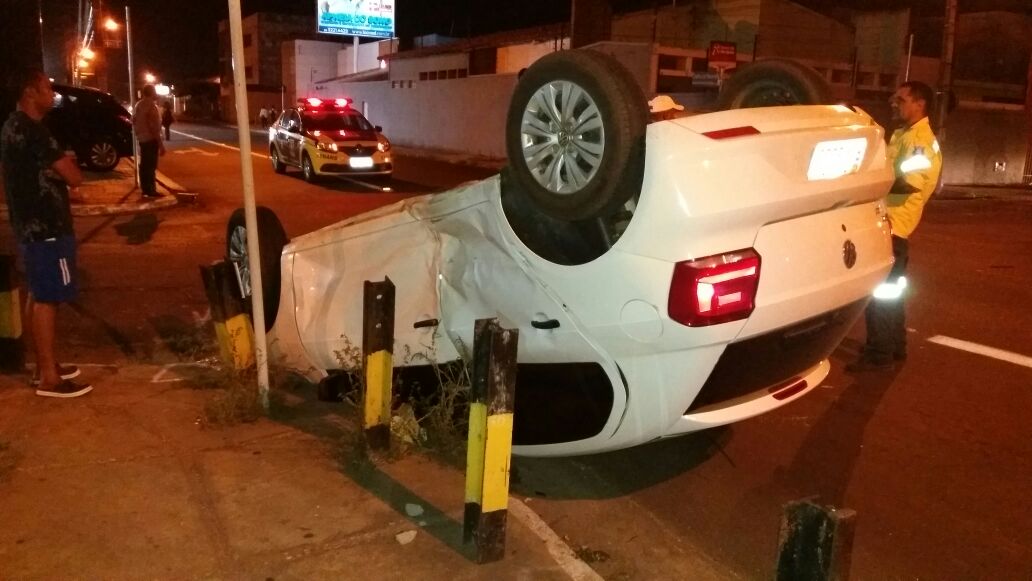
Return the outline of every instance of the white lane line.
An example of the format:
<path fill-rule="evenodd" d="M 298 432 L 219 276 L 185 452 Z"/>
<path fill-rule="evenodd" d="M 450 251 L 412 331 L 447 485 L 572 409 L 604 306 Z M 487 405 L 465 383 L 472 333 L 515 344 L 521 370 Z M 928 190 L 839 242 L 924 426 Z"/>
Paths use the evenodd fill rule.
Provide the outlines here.
<path fill-rule="evenodd" d="M 603 578 L 586 563 L 578 558 L 576 554 L 540 516 L 518 499 L 510 497 L 509 501 L 508 512 L 539 537 L 544 543 L 549 553 L 560 567 L 575 581 L 603 581 Z"/>
<path fill-rule="evenodd" d="M 240 148 L 222 143 L 210 140 L 194 135 L 176 130 L 172 130 L 172 133 L 186 137 L 198 140 L 205 143 L 231 150 L 240 152 Z M 260 158 L 269 159 L 269 156 L 264 154 L 258 153 L 252 151 L 250 155 Z"/>
<path fill-rule="evenodd" d="M 1032 368 L 1032 357 L 975 343 L 940 335 L 928 339 L 930 342 L 1004 361 L 1025 367 Z"/>
<path fill-rule="evenodd" d="M 379 192 L 390 192 L 393 190 L 389 187 L 378 186 L 374 184 L 359 180 L 354 178 L 341 176 L 343 180 L 346 180 Z"/>

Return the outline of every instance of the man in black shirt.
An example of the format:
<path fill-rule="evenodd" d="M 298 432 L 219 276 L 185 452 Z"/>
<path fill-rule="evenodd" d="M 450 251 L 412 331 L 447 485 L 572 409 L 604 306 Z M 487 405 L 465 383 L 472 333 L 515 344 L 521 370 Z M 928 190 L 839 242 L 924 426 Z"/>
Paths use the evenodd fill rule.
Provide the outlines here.
<path fill-rule="evenodd" d="M 0 171 L 12 227 L 23 258 L 29 290 L 26 318 L 36 356 L 36 374 L 33 380 L 39 395 L 53 397 L 76 397 L 90 392 L 91 386 L 71 381 L 80 373 L 76 367 L 59 365 L 55 354 L 57 308 L 60 303 L 74 301 L 77 294 L 75 241 L 67 187 L 81 184 L 82 177 L 74 156 L 64 153 L 41 121 L 53 104 L 54 94 L 49 79 L 39 70 L 27 70 L 16 75 L 12 88 L 18 99 L 18 107 L 5 122 L 0 133 Z"/>

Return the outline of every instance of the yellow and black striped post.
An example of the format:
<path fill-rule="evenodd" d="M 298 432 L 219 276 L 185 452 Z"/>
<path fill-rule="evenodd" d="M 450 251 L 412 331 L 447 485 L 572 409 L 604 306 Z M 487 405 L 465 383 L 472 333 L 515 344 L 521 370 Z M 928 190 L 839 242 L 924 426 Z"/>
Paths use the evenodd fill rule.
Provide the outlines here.
<path fill-rule="evenodd" d="M 222 359 L 227 365 L 231 365 L 236 369 L 246 369 L 256 364 L 254 332 L 251 321 L 239 296 L 238 285 L 232 266 L 223 260 L 208 266 L 201 266 L 201 273 L 210 308 Z"/>
<path fill-rule="evenodd" d="M 24 363 L 25 349 L 22 337 L 23 332 L 21 314 L 21 304 L 19 290 L 15 283 L 15 258 L 8 255 L 0 255 L 0 371 L 19 373 L 24 370 Z"/>
<path fill-rule="evenodd" d="M 381 282 L 364 281 L 363 350 L 365 370 L 364 411 L 363 425 L 368 445 L 371 449 L 386 450 L 390 445 L 390 423 L 391 419 L 394 327 L 395 311 L 395 286 L 389 278 Z"/>
<path fill-rule="evenodd" d="M 476 320 L 474 340 L 474 355 L 467 455 L 465 512 L 464 517 L 464 543 L 475 542 L 477 563 L 487 563 L 504 558 L 513 424 L 513 411 L 517 364 L 518 329 L 502 329 L 496 318 Z"/>

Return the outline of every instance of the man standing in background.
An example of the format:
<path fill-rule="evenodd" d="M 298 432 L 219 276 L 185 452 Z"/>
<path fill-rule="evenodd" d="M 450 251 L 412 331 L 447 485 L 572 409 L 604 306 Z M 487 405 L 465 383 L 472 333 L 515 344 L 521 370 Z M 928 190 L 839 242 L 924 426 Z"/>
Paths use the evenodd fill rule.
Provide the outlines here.
<path fill-rule="evenodd" d="M 142 89 L 142 99 L 137 102 L 133 110 L 133 123 L 140 150 L 139 175 L 141 189 L 144 197 L 159 197 L 156 187 L 155 179 L 158 163 L 158 157 L 165 155 L 165 148 L 162 138 L 162 122 L 154 86 L 147 84 Z"/>
<path fill-rule="evenodd" d="M 29 290 L 25 316 L 36 358 L 36 370 L 32 381 L 38 395 L 61 398 L 78 397 L 91 391 L 92 386 L 71 381 L 81 373 L 76 366 L 59 365 L 56 355 L 56 316 L 60 304 L 74 301 L 77 295 L 76 242 L 73 227 L 68 188 L 78 186 L 83 180 L 75 157 L 61 150 L 42 121 L 46 113 L 53 105 L 54 94 L 50 81 L 41 71 L 30 69 L 16 74 L 11 88 L 17 97 L 17 110 L 10 115 L 0 131 L 0 184 L 7 201 L 11 222 L 24 264 Z"/>
<path fill-rule="evenodd" d="M 894 118 L 903 125 L 892 134 L 887 151 L 894 168 L 896 179 L 889 193 L 887 210 L 892 234 L 892 245 L 895 262 L 888 279 L 877 288 L 866 312 L 867 338 L 863 353 L 858 360 L 846 366 L 846 371 L 852 373 L 888 369 L 907 358 L 904 298 L 907 284 L 906 269 L 909 258 L 909 239 L 919 224 L 924 207 L 936 189 L 942 165 L 942 157 L 939 145 L 929 123 L 928 113 L 932 108 L 934 93 L 926 83 L 911 81 L 901 85 L 890 100 Z"/>

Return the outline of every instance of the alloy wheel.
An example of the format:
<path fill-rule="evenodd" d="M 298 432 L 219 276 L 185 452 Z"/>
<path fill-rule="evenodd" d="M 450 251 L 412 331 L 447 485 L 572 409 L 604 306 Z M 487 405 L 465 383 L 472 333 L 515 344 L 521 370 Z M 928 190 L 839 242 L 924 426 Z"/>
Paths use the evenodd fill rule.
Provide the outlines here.
<path fill-rule="evenodd" d="M 549 191 L 558 194 L 572 194 L 580 191 L 596 174 L 602 161 L 606 143 L 602 116 L 598 106 L 590 94 L 577 84 L 567 81 L 556 81 L 544 85 L 537 90 L 529 101 L 524 111 L 521 127 L 522 150 L 527 166 L 538 183 Z"/>

